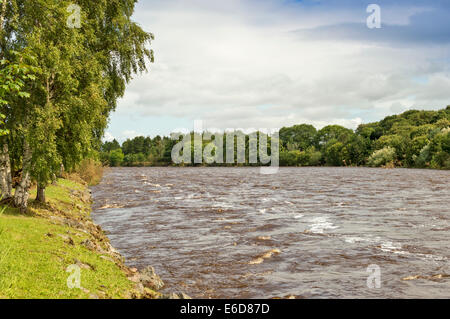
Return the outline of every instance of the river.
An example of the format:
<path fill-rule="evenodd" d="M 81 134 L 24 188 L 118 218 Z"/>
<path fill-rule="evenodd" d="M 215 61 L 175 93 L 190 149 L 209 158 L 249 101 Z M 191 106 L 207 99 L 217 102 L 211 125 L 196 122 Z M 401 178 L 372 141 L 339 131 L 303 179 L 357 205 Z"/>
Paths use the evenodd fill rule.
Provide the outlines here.
<path fill-rule="evenodd" d="M 198 298 L 450 298 L 450 172 L 429 170 L 350 168 L 282 168 L 276 175 L 260 175 L 258 168 L 112 168 L 107 170 L 101 184 L 92 188 L 94 200 L 92 219 L 106 230 L 112 243 L 126 259 L 128 265 L 139 268 L 152 265 L 166 283 L 165 291 L 181 291 Z"/>

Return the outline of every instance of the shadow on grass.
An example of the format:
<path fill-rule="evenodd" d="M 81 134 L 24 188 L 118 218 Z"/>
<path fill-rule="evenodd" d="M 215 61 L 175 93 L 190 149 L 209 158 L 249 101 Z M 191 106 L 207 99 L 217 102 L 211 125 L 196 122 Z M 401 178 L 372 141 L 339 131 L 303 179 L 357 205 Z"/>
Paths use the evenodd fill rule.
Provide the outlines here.
<path fill-rule="evenodd" d="M 32 210 L 28 209 L 24 212 L 20 212 L 20 209 L 13 206 L 12 200 L 11 199 L 9 200 L 4 200 L 0 202 L 0 216 L 4 215 L 7 216 L 18 216 L 31 217 L 35 217 L 36 215 Z M 33 201 L 29 201 L 29 205 L 30 205 L 35 208 L 35 202 Z"/>

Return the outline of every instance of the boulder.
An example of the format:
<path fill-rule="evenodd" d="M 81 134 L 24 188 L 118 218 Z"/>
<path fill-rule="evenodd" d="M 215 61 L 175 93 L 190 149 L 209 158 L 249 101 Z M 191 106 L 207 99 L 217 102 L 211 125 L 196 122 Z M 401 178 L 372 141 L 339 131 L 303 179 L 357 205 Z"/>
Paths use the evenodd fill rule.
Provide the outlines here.
<path fill-rule="evenodd" d="M 155 290 L 159 290 L 163 288 L 164 287 L 164 283 L 161 279 L 155 272 L 154 268 L 150 266 L 147 267 L 141 271 L 140 276 L 140 280 L 144 287 L 149 288 Z"/>
<path fill-rule="evenodd" d="M 186 294 L 181 292 L 182 293 L 176 293 L 164 294 L 159 297 L 159 299 L 192 299 L 191 297 Z"/>
<path fill-rule="evenodd" d="M 192 299 L 191 297 L 186 294 L 182 292 L 177 295 L 181 298 L 179 299 Z"/>
<path fill-rule="evenodd" d="M 96 246 L 91 240 L 87 239 L 81 243 L 84 246 L 90 250 L 94 251 L 96 250 Z"/>
<path fill-rule="evenodd" d="M 90 265 L 91 264 L 84 263 L 80 261 L 77 259 L 75 259 L 74 262 L 77 266 L 83 269 L 92 270 L 94 270 L 94 266 Z"/>
<path fill-rule="evenodd" d="M 134 288 L 139 295 L 143 295 L 145 293 L 145 289 L 142 283 L 140 283 L 140 282 L 136 284 Z"/>
<path fill-rule="evenodd" d="M 139 274 L 135 274 L 126 278 L 129 278 L 127 279 L 135 283 L 141 283 L 141 278 Z"/>

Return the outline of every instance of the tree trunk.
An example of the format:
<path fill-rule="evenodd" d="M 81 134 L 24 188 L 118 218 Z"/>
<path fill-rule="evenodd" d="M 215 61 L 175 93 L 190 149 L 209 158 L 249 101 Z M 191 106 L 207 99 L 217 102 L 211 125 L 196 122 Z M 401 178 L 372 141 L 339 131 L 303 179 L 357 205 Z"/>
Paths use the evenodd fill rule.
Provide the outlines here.
<path fill-rule="evenodd" d="M 9 154 L 8 144 L 5 137 L 3 137 L 3 145 L 0 146 L 0 188 L 1 194 L 0 200 L 7 200 L 11 199 L 12 195 L 12 185 L 11 164 Z M 1 0 L 0 27 L 0 36 L 2 36 L 3 30 L 3 26 L 6 15 L 7 0 Z M 2 59 L 4 55 L 4 50 L 0 49 L 0 59 Z"/>
<path fill-rule="evenodd" d="M 46 202 L 45 195 L 45 187 L 42 187 L 39 185 L 38 184 L 37 191 L 36 201 L 40 203 L 44 203 Z"/>
<path fill-rule="evenodd" d="M 3 29 L 3 25 L 6 14 L 6 10 L 7 0 L 3 0 L 2 3 L 0 18 L 0 33 Z"/>
<path fill-rule="evenodd" d="M 8 145 L 6 141 L 0 148 L 0 186 L 1 196 L 0 200 L 9 200 L 12 196 L 12 184 L 11 165 L 10 161 Z"/>
<path fill-rule="evenodd" d="M 29 193 L 29 189 L 31 185 L 30 168 L 31 170 L 31 153 L 29 145 L 27 141 L 24 142 L 23 164 L 23 168 L 20 183 L 16 186 L 15 190 L 14 201 L 14 205 L 19 208 L 22 213 L 26 212 L 28 205 Z"/>
<path fill-rule="evenodd" d="M 56 177 L 61 178 L 62 178 L 64 173 L 64 171 L 65 169 L 63 164 L 61 164 L 60 167 L 59 175 Z"/>

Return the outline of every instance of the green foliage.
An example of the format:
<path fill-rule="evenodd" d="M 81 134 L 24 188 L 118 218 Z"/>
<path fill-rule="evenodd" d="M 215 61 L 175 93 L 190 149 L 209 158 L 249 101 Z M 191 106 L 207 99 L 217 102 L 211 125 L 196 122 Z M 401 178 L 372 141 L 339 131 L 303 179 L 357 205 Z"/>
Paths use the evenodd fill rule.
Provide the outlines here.
<path fill-rule="evenodd" d="M 30 93 L 26 92 L 25 84 L 29 81 L 35 80 L 35 72 L 38 70 L 25 62 L 34 59 L 25 53 L 20 54 L 19 52 L 11 51 L 10 56 L 19 62 L 13 62 L 3 58 L 0 61 L 0 127 L 3 127 L 6 116 L 3 109 L 10 104 L 14 97 L 21 98 L 30 98 Z M 0 128 L 0 137 L 9 133 L 9 129 Z"/>
<path fill-rule="evenodd" d="M 346 149 L 348 153 L 348 158 L 349 162 L 345 164 L 352 165 L 356 165 L 358 166 L 365 165 L 367 159 L 369 155 L 370 147 L 370 140 L 359 135 L 355 134 L 350 138 L 346 145 Z"/>
<path fill-rule="evenodd" d="M 341 142 L 336 139 L 331 139 L 324 148 L 324 155 L 325 163 L 330 166 L 342 166 L 347 164 L 350 160 L 348 151 L 345 145 Z"/>
<path fill-rule="evenodd" d="M 395 160 L 401 161 L 405 159 L 406 146 L 407 148 L 409 141 L 409 139 L 403 136 L 399 135 L 384 135 L 377 140 L 374 145 L 375 145 L 375 149 L 378 150 L 383 149 L 387 147 L 390 147 L 396 150 Z"/>
<path fill-rule="evenodd" d="M 279 135 L 282 142 L 283 147 L 290 151 L 297 150 L 301 150 L 303 151 L 312 146 L 315 146 L 317 131 L 312 125 L 303 124 L 301 125 L 296 125 L 292 127 L 286 128 L 281 128 Z"/>
<path fill-rule="evenodd" d="M 280 154 L 280 164 L 284 166 L 296 166 L 300 165 L 300 156 L 303 153 L 297 150 L 293 150 L 295 151 L 282 151 Z"/>
<path fill-rule="evenodd" d="M 418 136 L 413 139 L 410 143 L 408 147 L 406 156 L 407 160 L 407 165 L 411 167 L 415 166 L 420 167 L 425 167 L 426 160 L 423 158 L 419 160 L 418 159 L 418 158 L 421 154 L 422 150 L 428 145 L 430 141 L 427 136 Z"/>
<path fill-rule="evenodd" d="M 396 149 L 389 146 L 388 146 L 384 148 L 376 151 L 369 157 L 368 161 L 368 165 L 374 167 L 380 167 L 394 162 L 396 157 Z"/>
<path fill-rule="evenodd" d="M 306 153 L 309 155 L 309 161 L 308 166 L 319 166 L 321 163 L 322 157 L 322 153 L 319 151 L 314 147 L 309 147 Z"/>
<path fill-rule="evenodd" d="M 120 166 L 124 160 L 124 155 L 122 151 L 122 149 L 114 149 L 116 150 L 112 150 L 109 155 L 109 164 L 114 167 L 115 166 Z"/>
<path fill-rule="evenodd" d="M 114 139 L 112 142 L 105 142 L 101 147 L 101 152 L 105 152 L 108 153 L 113 150 L 115 150 L 121 148 L 121 147 L 118 141 Z"/>
<path fill-rule="evenodd" d="M 300 151 L 296 150 L 292 151 L 280 151 L 280 165 L 285 166 L 319 166 L 322 158 L 322 153 L 316 150 L 316 149 L 313 145 L 304 151 Z"/>
<path fill-rule="evenodd" d="M 450 169 L 450 128 L 444 129 L 433 138 L 429 145 L 430 147 L 430 151 L 432 155 L 431 163 L 430 164 L 431 168 L 439 168 Z"/>
<path fill-rule="evenodd" d="M 449 152 L 442 148 L 443 140 L 443 129 L 450 127 L 450 107 L 437 111 L 423 111 L 411 110 L 399 115 L 389 116 L 379 122 L 362 125 L 355 132 L 369 140 L 368 149 L 372 149 L 372 152 L 387 147 L 395 148 L 396 152 L 394 161 L 396 165 L 404 167 L 437 168 L 448 169 L 447 158 Z"/>
<path fill-rule="evenodd" d="M 348 142 L 355 133 L 350 129 L 348 129 L 338 125 L 329 125 L 320 130 L 317 134 L 316 140 L 318 145 L 322 147 L 324 145 L 328 144 L 332 140 L 343 143 L 344 144 Z"/>
<path fill-rule="evenodd" d="M 336 166 L 355 166 L 368 165 L 372 166 L 395 165 L 401 167 L 440 168 L 449 169 L 449 143 L 448 131 L 450 127 L 450 106 L 445 109 L 438 111 L 408 111 L 403 114 L 387 117 L 379 122 L 360 125 L 355 131 L 336 125 L 327 126 L 318 131 L 313 126 L 304 124 L 280 129 L 280 166 L 317 166 L 321 165 Z M 157 136 L 153 138 L 140 136 L 126 141 L 120 146 L 117 141 L 103 143 L 101 157 L 104 163 L 108 164 L 111 150 L 122 148 L 124 155 L 123 166 L 173 165 L 171 158 L 171 151 L 176 142 L 166 137 Z M 248 164 L 248 151 L 251 138 L 246 136 L 246 159 Z M 202 146 L 202 151 L 210 141 L 205 139 Z M 194 151 L 191 144 L 192 159 Z M 236 142 L 235 144 L 235 159 L 236 157 Z"/>
<path fill-rule="evenodd" d="M 81 7 L 81 28 L 73 28 L 66 24 L 71 14 L 67 9 L 73 0 L 9 0 L 1 13 L 0 38 L 0 126 L 0 135 L 10 132 L 7 139 L 12 166 L 15 171 L 26 171 L 43 189 L 50 183 L 54 175 L 59 173 L 62 163 L 67 171 L 75 169 L 83 159 L 94 157 L 99 150 L 110 113 L 115 109 L 118 99 L 123 96 L 126 85 L 135 74 L 146 71 L 148 62 L 153 62 L 153 52 L 147 47 L 154 35 L 144 31 L 131 19 L 137 0 L 113 0 L 107 1 L 79 0 L 75 2 Z M 123 159 L 118 154 L 111 159 L 120 166 Z M 29 149 L 31 153 L 30 164 L 25 155 Z M 113 144 L 107 152 L 121 147 Z"/>

